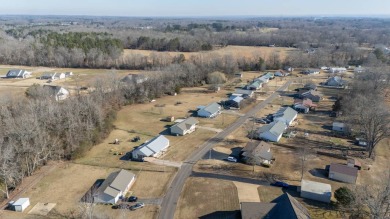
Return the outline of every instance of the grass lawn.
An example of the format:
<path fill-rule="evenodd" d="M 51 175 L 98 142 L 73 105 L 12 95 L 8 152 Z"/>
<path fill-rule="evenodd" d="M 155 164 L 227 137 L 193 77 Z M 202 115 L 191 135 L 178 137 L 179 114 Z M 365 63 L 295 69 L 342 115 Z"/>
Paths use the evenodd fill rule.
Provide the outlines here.
<path fill-rule="evenodd" d="M 186 182 L 177 206 L 175 215 L 175 219 L 190 218 L 208 217 L 213 218 L 232 218 L 232 215 L 236 215 L 238 210 L 240 209 L 237 190 L 235 185 L 231 182 L 227 181 L 213 179 L 199 178 L 188 178 Z"/>

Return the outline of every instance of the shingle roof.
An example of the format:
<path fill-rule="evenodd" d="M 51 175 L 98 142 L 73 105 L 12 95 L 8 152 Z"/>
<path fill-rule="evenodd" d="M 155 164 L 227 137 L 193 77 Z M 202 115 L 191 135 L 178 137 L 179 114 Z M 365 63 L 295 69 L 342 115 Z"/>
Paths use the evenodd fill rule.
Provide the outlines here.
<path fill-rule="evenodd" d="M 122 170 L 115 172 L 111 173 L 97 190 L 97 194 L 99 195 L 102 193 L 107 194 L 113 197 L 116 197 L 120 191 L 124 192 L 131 181 L 135 176 L 134 174 L 126 170 Z"/>
<path fill-rule="evenodd" d="M 169 144 L 169 140 L 164 136 L 162 135 L 158 135 L 160 136 L 157 136 L 146 143 L 140 146 L 135 150 L 137 150 L 141 151 L 145 156 L 150 156 L 156 153 L 158 153 L 162 150 Z"/>
<path fill-rule="evenodd" d="M 241 205 L 241 218 L 244 219 L 258 219 L 265 218 L 269 213 L 276 205 L 275 203 L 269 203 L 251 202 L 242 202 Z"/>
<path fill-rule="evenodd" d="M 352 167 L 342 164 L 332 163 L 330 166 L 330 167 L 329 171 L 332 172 L 342 173 L 343 174 L 355 177 L 357 177 L 358 173 L 358 169 L 354 167 Z"/>
<path fill-rule="evenodd" d="M 200 122 L 193 117 L 190 117 L 172 126 L 171 128 L 176 127 L 180 128 L 182 130 L 186 130 L 190 128 L 191 126 L 199 123 Z"/>
<path fill-rule="evenodd" d="M 276 122 L 273 122 L 269 124 L 263 126 L 258 129 L 258 133 L 261 133 L 269 131 L 270 132 L 274 135 L 277 136 L 281 135 L 287 127 L 285 123 L 280 121 Z"/>
<path fill-rule="evenodd" d="M 214 114 L 218 112 L 220 110 L 221 106 L 217 103 L 214 102 L 210 104 L 203 108 L 203 110 L 204 110 L 212 114 Z"/>
<path fill-rule="evenodd" d="M 9 70 L 6 76 L 7 77 L 19 77 L 23 76 L 24 72 L 25 72 L 25 70 L 17 69 L 11 69 L 13 70 Z"/>
<path fill-rule="evenodd" d="M 255 141 L 251 142 L 248 142 L 244 148 L 242 149 L 243 153 L 242 155 L 248 157 L 254 156 L 258 156 L 263 159 L 267 160 L 271 160 L 273 156 L 272 157 L 272 152 L 270 151 L 271 145 L 263 141 L 257 142 L 259 141 Z"/>

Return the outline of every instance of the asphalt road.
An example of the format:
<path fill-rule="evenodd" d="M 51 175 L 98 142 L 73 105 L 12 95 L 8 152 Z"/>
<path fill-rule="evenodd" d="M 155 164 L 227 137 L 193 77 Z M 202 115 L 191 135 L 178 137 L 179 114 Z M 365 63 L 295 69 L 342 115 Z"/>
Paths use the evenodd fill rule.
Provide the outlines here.
<path fill-rule="evenodd" d="M 194 151 L 184 163 L 177 173 L 170 186 L 166 194 L 163 199 L 160 212 L 157 219 L 173 219 L 179 198 L 184 185 L 187 178 L 191 175 L 194 164 L 207 154 L 214 146 L 237 129 L 246 122 L 246 120 L 253 116 L 262 109 L 279 96 L 279 92 L 284 91 L 292 82 L 292 80 L 289 80 L 275 92 L 266 99 L 257 105 L 243 116 L 241 117 L 228 127 L 218 134 L 201 145 L 198 150 Z"/>

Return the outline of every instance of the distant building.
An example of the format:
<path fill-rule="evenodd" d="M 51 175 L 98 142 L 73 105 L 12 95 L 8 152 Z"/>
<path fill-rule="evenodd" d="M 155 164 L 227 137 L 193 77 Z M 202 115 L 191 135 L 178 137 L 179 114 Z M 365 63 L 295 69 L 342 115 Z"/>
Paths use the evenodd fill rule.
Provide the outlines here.
<path fill-rule="evenodd" d="M 27 70 L 16 69 L 12 69 L 11 71 L 10 69 L 6 75 L 6 78 L 27 78 L 31 76 L 31 72 L 25 71 Z"/>
<path fill-rule="evenodd" d="M 320 74 L 320 69 L 305 69 L 307 70 L 303 70 L 302 73 L 308 75 L 313 75 Z"/>
<path fill-rule="evenodd" d="M 303 113 L 307 113 L 311 110 L 313 110 L 318 106 L 311 101 L 313 100 L 307 99 L 294 99 L 294 103 L 293 108 L 297 111 Z"/>
<path fill-rule="evenodd" d="M 294 71 L 294 68 L 290 66 L 286 66 L 285 65 L 284 70 L 290 72 Z"/>
<path fill-rule="evenodd" d="M 332 191 L 331 186 L 332 185 L 323 183 L 306 180 L 302 180 L 301 183 L 301 191 L 300 193 L 301 197 L 318 201 L 327 203 L 331 203 L 330 202 L 332 195 Z"/>
<path fill-rule="evenodd" d="M 256 80 L 251 83 L 252 84 L 247 85 L 247 89 L 250 90 L 257 90 L 262 87 L 262 83 L 263 84 L 260 80 Z"/>
<path fill-rule="evenodd" d="M 68 90 L 60 86 L 48 85 L 44 85 L 43 88 L 48 91 L 49 95 L 57 101 L 59 101 L 64 100 L 68 98 L 70 94 Z"/>
<path fill-rule="evenodd" d="M 341 87 L 345 85 L 346 83 L 346 81 L 342 80 L 343 79 L 339 76 L 336 76 L 332 77 L 328 78 L 328 79 L 325 84 L 328 86 Z"/>
<path fill-rule="evenodd" d="M 55 73 L 50 72 L 47 72 L 43 73 L 40 77 L 41 80 L 54 80 L 54 77 Z"/>
<path fill-rule="evenodd" d="M 17 201 L 13 202 L 12 203 L 13 210 L 18 212 L 22 212 L 30 206 L 30 202 L 29 198 L 19 198 Z"/>
<path fill-rule="evenodd" d="M 341 132 L 345 132 L 347 131 L 347 127 L 346 127 L 345 123 L 339 122 L 333 122 L 332 126 L 332 130 L 334 131 Z"/>
<path fill-rule="evenodd" d="M 230 96 L 228 101 L 225 102 L 225 106 L 229 107 L 238 108 L 238 110 L 241 106 L 241 104 L 244 99 L 243 97 L 239 96 Z"/>
<path fill-rule="evenodd" d="M 344 67 L 330 67 L 328 70 L 329 73 L 343 73 L 347 72 L 347 69 Z"/>
<path fill-rule="evenodd" d="M 298 97 L 302 99 L 306 99 L 305 98 L 312 100 L 314 102 L 318 102 L 322 99 L 323 95 L 319 92 L 314 90 L 303 90 L 298 92 Z"/>
<path fill-rule="evenodd" d="M 255 161 L 256 165 L 260 165 L 264 163 L 265 163 L 269 164 L 273 158 L 273 155 L 271 150 L 271 146 L 269 143 L 262 141 L 255 141 L 251 142 L 248 142 L 245 147 L 241 150 L 241 156 L 243 161 L 246 162 L 251 160 Z"/>
<path fill-rule="evenodd" d="M 244 99 L 253 97 L 254 93 L 254 91 L 253 90 L 237 89 L 236 89 L 234 93 L 230 96 L 240 96 L 244 98 Z"/>

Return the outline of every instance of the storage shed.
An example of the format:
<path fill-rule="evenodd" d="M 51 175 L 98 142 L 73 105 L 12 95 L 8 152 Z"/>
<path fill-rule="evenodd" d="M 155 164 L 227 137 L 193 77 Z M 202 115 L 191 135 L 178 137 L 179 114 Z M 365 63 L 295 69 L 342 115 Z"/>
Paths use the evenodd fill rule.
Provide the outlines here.
<path fill-rule="evenodd" d="M 342 164 L 333 163 L 330 165 L 329 172 L 329 178 L 343 182 L 355 184 L 358 176 L 358 170 L 356 167 Z"/>
<path fill-rule="evenodd" d="M 301 197 L 318 201 L 322 202 L 329 203 L 332 195 L 331 185 L 329 184 L 322 183 L 306 180 L 302 180 L 301 183 Z"/>
<path fill-rule="evenodd" d="M 30 204 L 29 198 L 19 198 L 16 202 L 12 203 L 12 205 L 15 211 L 19 212 L 23 212 Z"/>
<path fill-rule="evenodd" d="M 341 132 L 345 132 L 347 131 L 346 128 L 345 124 L 340 122 L 333 122 L 332 126 L 332 130 L 335 131 Z"/>

